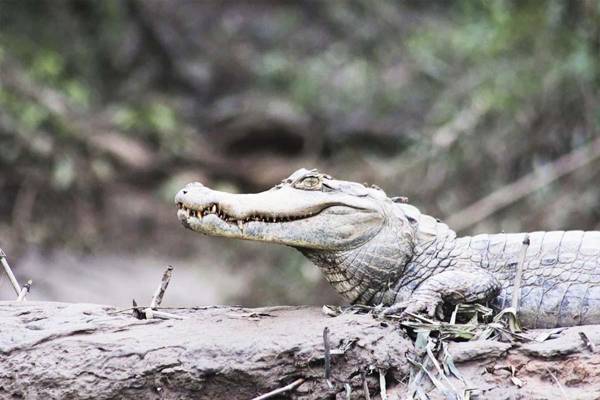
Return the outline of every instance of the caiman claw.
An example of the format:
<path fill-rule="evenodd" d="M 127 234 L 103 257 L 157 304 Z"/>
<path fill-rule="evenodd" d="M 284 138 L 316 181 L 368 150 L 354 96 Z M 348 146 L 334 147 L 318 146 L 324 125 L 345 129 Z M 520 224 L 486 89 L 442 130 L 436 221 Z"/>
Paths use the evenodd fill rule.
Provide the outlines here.
<path fill-rule="evenodd" d="M 425 313 L 431 318 L 436 318 L 443 320 L 444 316 L 443 311 L 443 302 L 441 298 L 437 299 L 411 299 L 411 301 L 405 301 L 398 303 L 396 303 L 384 309 L 379 315 L 382 316 L 398 315 L 401 320 L 408 319 L 412 314 Z"/>

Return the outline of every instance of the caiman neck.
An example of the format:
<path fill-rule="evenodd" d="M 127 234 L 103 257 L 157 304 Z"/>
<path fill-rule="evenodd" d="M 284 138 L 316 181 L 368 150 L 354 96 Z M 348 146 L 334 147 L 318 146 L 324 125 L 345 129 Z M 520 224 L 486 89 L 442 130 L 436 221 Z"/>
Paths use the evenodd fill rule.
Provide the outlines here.
<path fill-rule="evenodd" d="M 379 233 L 368 241 L 356 248 L 340 251 L 298 249 L 321 269 L 327 281 L 343 296 L 352 303 L 377 305 L 392 303 L 405 295 L 400 289 L 412 291 L 424 278 L 428 271 L 444 269 L 444 265 L 423 267 L 426 260 L 431 259 L 431 255 L 441 251 L 451 251 L 455 243 L 456 233 L 445 224 L 430 216 L 421 213 L 414 207 L 402 203 L 398 209 L 408 220 L 392 216 Z"/>
<path fill-rule="evenodd" d="M 377 294 L 384 291 L 395 284 L 402 274 L 406 265 L 410 259 L 414 247 L 412 230 L 400 225 L 397 221 L 392 221 L 384 226 L 377 235 L 358 247 L 346 250 L 335 251 L 304 249 L 299 249 L 302 253 L 321 269 L 327 281 L 344 297 L 352 303 L 369 304 Z"/>
<path fill-rule="evenodd" d="M 402 205 L 416 227 L 415 234 L 415 243 L 411 257 L 399 278 L 391 288 L 385 292 L 377 299 L 377 303 L 388 305 L 407 299 L 418 286 L 430 277 L 456 265 L 456 260 L 454 256 L 457 244 L 456 233 L 445 224 L 435 218 L 421 213 L 414 207 L 407 205 Z"/>

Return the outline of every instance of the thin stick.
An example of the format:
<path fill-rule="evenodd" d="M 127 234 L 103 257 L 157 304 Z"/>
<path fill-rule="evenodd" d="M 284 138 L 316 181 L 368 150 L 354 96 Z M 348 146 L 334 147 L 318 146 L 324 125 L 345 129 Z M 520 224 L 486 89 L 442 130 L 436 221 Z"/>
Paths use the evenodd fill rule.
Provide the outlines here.
<path fill-rule="evenodd" d="M 270 398 L 282 393 L 293 390 L 300 386 L 301 385 L 305 382 L 305 378 L 300 378 L 288 385 L 277 389 L 267 393 L 254 398 L 251 400 L 262 400 Z"/>
<path fill-rule="evenodd" d="M 139 305 L 137 303 L 134 298 L 132 301 L 132 303 L 133 307 L 131 308 L 134 318 L 141 320 L 146 318 L 146 316 L 144 312 L 142 312 L 142 308 L 137 306 Z"/>
<path fill-rule="evenodd" d="M 563 399 L 567 400 L 568 398 L 568 397 L 562 385 L 556 376 L 546 367 L 546 370 L 554 380 L 555 382 L 558 386 L 562 394 Z"/>
<path fill-rule="evenodd" d="M 422 364 L 418 362 L 415 360 L 407 359 L 408 361 L 417 366 L 428 376 L 430 380 L 439 391 L 443 386 L 441 383 L 431 372 L 427 370 L 425 366 L 425 362 Z M 414 390 L 418 390 L 419 389 L 418 385 Z M 426 358 L 425 361 L 426 361 L 430 358 Z"/>
<path fill-rule="evenodd" d="M 325 327 L 323 331 L 324 353 L 324 362 L 325 376 L 326 382 L 329 388 L 333 389 L 334 387 L 330 380 L 331 370 L 331 358 L 330 345 L 328 336 L 329 332 L 329 328 Z"/>
<path fill-rule="evenodd" d="M 364 371 L 361 373 L 362 379 L 363 392 L 364 394 L 365 400 L 371 400 L 368 384 L 366 377 L 366 373 Z"/>
<path fill-rule="evenodd" d="M 429 357 L 424 356 L 424 360 L 422 364 L 413 359 L 407 358 L 408 361 L 415 366 L 419 367 L 418 372 L 414 375 L 414 379 L 409 380 L 408 396 L 409 400 L 413 398 L 415 393 L 420 387 L 420 382 L 426 374 L 428 374 L 427 368 L 430 366 L 428 364 L 430 361 Z"/>
<path fill-rule="evenodd" d="M 441 367 L 433 352 L 432 348 L 434 344 L 431 338 L 429 338 L 426 348 L 427 355 L 428 355 L 435 368 L 437 369 L 441 379 L 445 380 L 453 392 L 458 396 L 458 392 L 456 388 L 448 378 Z M 441 380 L 440 383 L 441 385 Z"/>
<path fill-rule="evenodd" d="M 518 313 L 519 309 L 520 296 L 522 276 L 523 274 L 523 269 L 528 248 L 530 244 L 530 239 L 528 234 L 526 234 L 523 240 L 521 250 L 519 261 L 517 265 L 512 295 L 512 301 L 511 305 L 515 308 L 515 312 Z"/>
<path fill-rule="evenodd" d="M 351 400 L 352 390 L 350 384 L 346 383 L 345 382 L 344 387 L 346 394 L 346 400 Z"/>
<path fill-rule="evenodd" d="M 187 317 L 171 313 L 163 312 L 155 310 L 151 308 L 147 308 L 143 310 L 146 316 L 146 319 L 160 318 L 165 319 L 178 319 L 180 320 L 187 319 Z"/>
<path fill-rule="evenodd" d="M 6 259 L 6 255 L 2 249 L 0 249 L 0 260 L 3 266 L 5 272 L 9 278 L 17 296 L 19 296 L 21 292 L 21 287 L 18 282 L 11 269 Z"/>
<path fill-rule="evenodd" d="M 580 331 L 579 334 L 580 337 L 584 343 L 589 349 L 593 354 L 595 351 L 595 347 L 591 340 L 589 338 L 585 333 Z"/>
<path fill-rule="evenodd" d="M 150 309 L 156 309 L 161 304 L 164 294 L 169 283 L 172 275 L 173 268 L 170 264 L 164 273 L 160 284 L 157 288 L 150 304 Z"/>
<path fill-rule="evenodd" d="M 19 301 L 20 302 L 25 300 L 25 296 L 29 293 L 31 287 L 32 281 L 33 280 L 29 280 L 26 285 L 22 288 L 20 293 L 18 297 L 17 296 L 17 301 Z"/>
<path fill-rule="evenodd" d="M 387 393 L 385 375 L 384 371 L 380 369 L 379 372 L 380 390 L 380 394 L 381 400 L 388 400 Z"/>

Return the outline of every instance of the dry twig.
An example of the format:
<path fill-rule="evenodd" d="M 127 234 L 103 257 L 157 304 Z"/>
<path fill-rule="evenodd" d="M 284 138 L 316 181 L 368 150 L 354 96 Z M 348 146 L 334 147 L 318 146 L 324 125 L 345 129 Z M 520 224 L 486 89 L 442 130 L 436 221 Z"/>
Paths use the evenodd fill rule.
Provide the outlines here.
<path fill-rule="evenodd" d="M 579 332 L 579 335 L 582 340 L 588 349 L 593 353 L 595 352 L 595 346 L 593 343 L 585 333 L 586 332 Z"/>
<path fill-rule="evenodd" d="M 288 385 L 277 389 L 267 393 L 254 398 L 251 400 L 262 400 L 270 398 L 275 396 L 279 394 L 294 390 L 305 382 L 305 378 L 300 378 Z"/>
<path fill-rule="evenodd" d="M 345 383 L 344 386 L 345 391 L 347 400 L 351 400 L 352 390 L 351 385 L 347 383 Z"/>
<path fill-rule="evenodd" d="M 379 371 L 380 392 L 380 394 L 381 400 L 387 400 L 387 393 L 386 384 L 385 373 L 386 372 L 381 369 Z"/>
<path fill-rule="evenodd" d="M 186 317 L 175 314 L 159 311 L 156 309 L 161 305 L 164 294 L 172 276 L 173 267 L 169 265 L 164 273 L 160 283 L 156 290 L 154 295 L 148 308 L 144 309 L 144 313 L 147 319 L 159 318 L 168 319 L 186 319 Z"/>
<path fill-rule="evenodd" d="M 133 307 L 131 308 L 133 317 L 140 320 L 145 319 L 146 319 L 146 316 L 142 310 L 142 308 L 138 306 L 138 305 L 135 299 L 133 299 L 132 302 Z"/>
<path fill-rule="evenodd" d="M 522 277 L 525 260 L 528 247 L 530 244 L 530 239 L 528 234 L 526 234 L 523 240 L 522 244 L 520 257 L 517 266 L 514 283 L 512 297 L 512 307 L 514 307 L 518 316 L 520 298 L 520 294 Z"/>
<path fill-rule="evenodd" d="M 366 377 L 366 373 L 364 371 L 361 373 L 362 379 L 363 391 L 365 399 L 366 400 L 371 400 L 368 384 Z"/>
<path fill-rule="evenodd" d="M 181 315 L 170 313 L 158 311 L 150 308 L 146 308 L 144 311 L 145 315 L 146 315 L 146 319 L 160 318 L 163 319 L 176 319 L 183 320 L 188 318 L 186 317 Z"/>
<path fill-rule="evenodd" d="M 569 398 L 566 393 L 563 386 L 562 385 L 558 379 L 550 370 L 551 369 L 546 368 L 546 370 L 553 379 L 558 386 L 561 392 L 563 400 L 567 400 Z"/>
<path fill-rule="evenodd" d="M 17 296 L 17 301 L 24 301 L 26 296 L 29 292 L 32 284 L 32 280 L 29 280 L 26 285 L 22 288 L 18 297 Z"/>
<path fill-rule="evenodd" d="M 170 264 L 164 273 L 161 282 L 156 290 L 149 307 L 143 309 L 136 304 L 135 298 L 133 301 L 133 305 L 132 309 L 134 317 L 138 319 L 151 319 L 155 318 L 170 319 L 178 319 L 180 320 L 187 319 L 187 317 L 171 313 L 160 311 L 158 309 L 162 301 L 164 294 L 172 276 L 173 267 Z"/>
<path fill-rule="evenodd" d="M 329 338 L 328 339 L 329 328 L 325 327 L 323 331 L 324 353 L 324 362 L 325 376 L 326 382 L 329 388 L 333 390 L 334 386 L 330 380 L 331 368 L 331 356 Z"/>
<path fill-rule="evenodd" d="M 154 310 L 161 305 L 163 297 L 172 276 L 173 266 L 169 265 L 164 273 L 162 278 L 161 283 L 157 288 L 151 302 L 149 307 Z"/>
<path fill-rule="evenodd" d="M 5 272 L 6 273 L 17 296 L 19 296 L 21 292 L 21 288 L 6 259 L 6 255 L 2 249 L 0 249 L 0 262 L 1 262 Z"/>

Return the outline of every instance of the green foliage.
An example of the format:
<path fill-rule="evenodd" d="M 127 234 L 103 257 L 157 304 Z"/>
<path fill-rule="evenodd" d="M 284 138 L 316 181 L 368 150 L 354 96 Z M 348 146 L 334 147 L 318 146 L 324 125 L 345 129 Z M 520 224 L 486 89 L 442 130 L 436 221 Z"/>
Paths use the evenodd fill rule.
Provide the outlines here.
<path fill-rule="evenodd" d="M 424 25 L 409 37 L 408 48 L 419 69 L 435 82 L 442 91 L 455 86 L 454 82 L 467 82 L 468 88 L 458 100 L 479 99 L 489 103 L 494 110 L 511 118 L 521 109 L 524 103 L 540 100 L 541 96 L 556 95 L 565 90 L 578 92 L 577 85 L 589 85 L 598 80 L 600 74 L 595 40 L 589 30 L 600 18 L 600 12 L 596 5 L 584 10 L 583 2 L 576 5 L 568 2 L 554 1 L 542 3 L 505 1 L 483 2 L 464 1 L 452 9 L 450 23 L 440 23 L 436 20 Z M 447 118 L 456 110 L 440 107 L 448 113 Z"/>
<path fill-rule="evenodd" d="M 113 123 L 120 129 L 124 131 L 143 138 L 169 152 L 176 152 L 180 151 L 185 142 L 185 138 L 180 134 L 182 128 L 177 121 L 177 117 L 174 109 L 163 103 L 157 102 L 150 102 L 145 104 L 135 105 L 124 105 L 118 108 L 114 114 L 113 119 Z"/>
<path fill-rule="evenodd" d="M 66 96 L 70 99 L 71 103 L 78 107 L 86 109 L 90 106 L 91 97 L 89 89 L 83 82 L 76 80 L 69 80 L 64 83 L 64 89 Z"/>
<path fill-rule="evenodd" d="M 55 82 L 60 78 L 64 71 L 64 59 L 55 52 L 49 49 L 41 49 L 40 52 L 33 55 L 30 69 L 29 69 L 34 79 L 47 82 Z"/>

